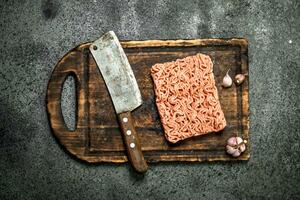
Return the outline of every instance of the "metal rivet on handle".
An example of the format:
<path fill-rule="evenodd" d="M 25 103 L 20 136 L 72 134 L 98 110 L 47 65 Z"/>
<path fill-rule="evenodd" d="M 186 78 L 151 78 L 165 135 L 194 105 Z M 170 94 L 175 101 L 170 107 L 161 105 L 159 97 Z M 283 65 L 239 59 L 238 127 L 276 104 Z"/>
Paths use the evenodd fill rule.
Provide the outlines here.
<path fill-rule="evenodd" d="M 128 122 L 128 118 L 125 117 L 122 119 L 124 123 Z"/>
<path fill-rule="evenodd" d="M 126 133 L 129 137 L 131 134 L 131 130 L 127 130 Z"/>
<path fill-rule="evenodd" d="M 135 147 L 135 143 L 130 143 L 130 147 L 133 148 Z"/>
<path fill-rule="evenodd" d="M 95 44 L 93 47 L 93 50 L 97 50 L 98 48 Z"/>

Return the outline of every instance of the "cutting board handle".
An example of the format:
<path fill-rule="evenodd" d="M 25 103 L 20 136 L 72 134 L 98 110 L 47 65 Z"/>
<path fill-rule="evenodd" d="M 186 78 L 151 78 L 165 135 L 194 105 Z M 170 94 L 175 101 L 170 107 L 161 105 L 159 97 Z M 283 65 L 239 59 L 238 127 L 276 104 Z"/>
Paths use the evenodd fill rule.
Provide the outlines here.
<path fill-rule="evenodd" d="M 62 145 L 68 149 L 68 146 L 75 146 L 67 142 L 70 141 L 81 141 L 75 144 L 79 148 L 84 148 L 86 144 L 88 136 L 88 115 L 89 117 L 88 108 L 88 64 L 88 48 L 84 48 L 73 52 L 67 56 L 63 57 L 55 68 L 49 81 L 46 100 L 47 102 L 47 109 L 51 127 L 56 137 Z M 75 80 L 76 92 L 77 105 L 76 122 L 76 127 L 73 131 L 68 129 L 65 122 L 62 114 L 61 105 L 61 96 L 64 83 L 68 76 L 73 76 Z"/>

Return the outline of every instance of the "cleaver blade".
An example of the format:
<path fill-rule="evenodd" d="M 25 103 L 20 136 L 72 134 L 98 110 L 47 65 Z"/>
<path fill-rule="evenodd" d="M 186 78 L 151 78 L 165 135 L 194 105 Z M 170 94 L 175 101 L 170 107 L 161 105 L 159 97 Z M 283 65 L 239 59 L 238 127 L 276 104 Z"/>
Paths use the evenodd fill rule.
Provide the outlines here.
<path fill-rule="evenodd" d="M 101 38 L 97 40 L 90 46 L 90 50 L 98 66 L 106 84 L 115 108 L 116 113 L 122 113 L 127 111 L 131 111 L 138 107 L 142 104 L 142 100 L 140 91 L 133 72 L 123 49 L 117 37 L 113 31 L 109 31 L 108 33 L 104 34 Z"/>

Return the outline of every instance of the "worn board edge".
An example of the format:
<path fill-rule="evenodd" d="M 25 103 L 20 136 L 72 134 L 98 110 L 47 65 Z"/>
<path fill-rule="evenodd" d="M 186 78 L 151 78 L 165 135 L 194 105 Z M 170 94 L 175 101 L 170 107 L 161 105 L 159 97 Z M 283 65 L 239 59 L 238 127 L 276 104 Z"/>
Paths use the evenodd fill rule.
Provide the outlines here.
<path fill-rule="evenodd" d="M 211 45 L 216 46 L 220 45 L 235 46 L 239 46 L 241 51 L 241 68 L 246 70 L 249 75 L 248 47 L 248 40 L 244 38 L 237 38 L 225 39 L 214 38 L 210 39 L 199 39 L 177 40 L 151 40 L 129 41 L 122 41 L 120 42 L 123 48 L 135 48 L 158 47 L 178 47 L 207 46 Z M 172 155 L 172 158 L 168 155 L 152 156 L 150 160 L 146 155 L 145 158 L 149 163 L 153 162 L 176 161 L 192 162 L 215 161 L 246 161 L 250 159 L 250 149 L 251 149 L 249 133 L 250 126 L 249 117 L 249 76 L 248 77 L 247 81 L 243 84 L 247 84 L 248 91 L 247 95 L 243 95 L 243 110 L 247 111 L 241 119 L 246 121 L 247 129 L 245 129 L 243 135 L 244 139 L 248 140 L 247 149 L 240 157 L 236 158 L 230 157 L 226 154 L 222 155 L 215 155 L 211 156 L 203 155 L 194 155 L 190 156 L 182 155 Z M 86 151 L 85 150 L 75 149 L 71 150 L 64 145 L 66 151 L 67 151 L 73 156 L 81 160 L 85 161 L 89 163 L 99 163 L 103 162 L 110 163 L 123 163 L 128 162 L 127 157 L 123 155 L 109 156 L 87 155 L 81 153 Z M 92 42 L 86 42 L 88 43 L 83 43 L 70 50 L 69 52 L 80 49 L 89 48 Z M 48 117 L 50 113 L 49 113 L 47 109 Z M 58 63 L 63 59 L 62 57 Z M 246 58 L 242 59 L 246 56 Z M 225 146 L 224 149 L 225 152 Z"/>
<path fill-rule="evenodd" d="M 215 45 L 213 46 L 221 45 L 241 46 L 241 51 L 242 53 L 247 52 L 248 48 L 248 40 L 244 38 L 235 38 L 223 39 L 215 38 L 211 38 L 209 39 L 189 39 L 185 40 L 179 39 L 181 40 L 147 40 L 125 41 L 120 41 L 121 44 L 123 48 L 137 48 L 158 47 L 177 47 L 181 46 L 185 47 Z M 88 42 L 77 46 L 75 49 L 79 47 L 84 48 L 88 48 L 92 43 L 93 42 Z"/>

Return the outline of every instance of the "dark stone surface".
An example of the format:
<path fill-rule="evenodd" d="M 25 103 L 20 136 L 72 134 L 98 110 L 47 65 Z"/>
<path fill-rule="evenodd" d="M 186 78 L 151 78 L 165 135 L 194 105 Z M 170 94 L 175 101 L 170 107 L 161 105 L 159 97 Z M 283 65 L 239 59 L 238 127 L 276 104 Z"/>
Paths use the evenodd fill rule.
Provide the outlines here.
<path fill-rule="evenodd" d="M 300 124 L 300 89 L 299 50 L 300 12 L 299 1 L 250 1 L 172 1 L 168 0 L 150 1 L 107 1 L 60 1 L 56 0 L 38 1 L 6 1 L 2 0 L 0 4 L 0 113 L 0 199 L 222 199 L 300 199 L 300 193 Z M 151 165 L 150 169 L 144 176 L 136 175 L 127 164 L 117 165 L 106 164 L 100 165 L 89 165 L 78 161 L 66 154 L 53 137 L 50 131 L 45 108 L 45 95 L 48 79 L 55 64 L 69 49 L 82 42 L 94 40 L 108 30 L 114 30 L 121 39 L 133 40 L 144 39 L 231 37 L 245 37 L 249 39 L 251 135 L 252 156 L 249 162 L 239 163 L 200 163 L 196 164 L 178 163 L 163 163 Z M 70 104 L 75 103 L 65 97 L 64 109 L 71 113 Z M 68 97 L 73 93 L 68 84 L 63 96 Z M 71 114 L 67 121 L 72 121 Z"/>

